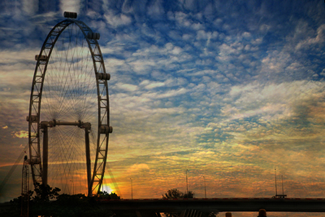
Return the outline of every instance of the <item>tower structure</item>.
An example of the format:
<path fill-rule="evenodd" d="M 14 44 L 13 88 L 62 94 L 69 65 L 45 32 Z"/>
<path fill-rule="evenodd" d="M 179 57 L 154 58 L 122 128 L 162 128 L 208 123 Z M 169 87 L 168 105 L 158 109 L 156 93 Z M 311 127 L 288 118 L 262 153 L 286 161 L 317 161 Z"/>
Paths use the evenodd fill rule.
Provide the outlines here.
<path fill-rule="evenodd" d="M 274 198 L 285 198 L 288 196 L 284 194 L 283 181 L 283 174 L 282 177 L 282 194 L 277 194 L 277 182 L 276 167 L 275 170 L 275 194 L 276 192 L 275 196 L 271 197 Z"/>
<path fill-rule="evenodd" d="M 22 171 L 22 181 L 21 200 L 21 217 L 28 217 L 29 215 L 29 198 L 30 200 L 29 193 L 29 162 L 27 156 L 28 155 L 25 155 L 24 160 Z"/>

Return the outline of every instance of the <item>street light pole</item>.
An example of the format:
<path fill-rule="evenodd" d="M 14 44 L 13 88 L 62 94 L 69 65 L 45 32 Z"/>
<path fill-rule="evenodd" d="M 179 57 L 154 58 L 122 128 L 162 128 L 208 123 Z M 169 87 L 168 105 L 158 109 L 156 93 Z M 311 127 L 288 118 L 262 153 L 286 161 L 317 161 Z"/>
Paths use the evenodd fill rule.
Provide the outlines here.
<path fill-rule="evenodd" d="M 133 187 L 132 178 L 130 178 L 131 182 L 131 199 L 133 199 Z"/>
<path fill-rule="evenodd" d="M 205 189 L 205 198 L 207 198 L 206 193 L 206 181 L 204 176 L 203 175 Z"/>
<path fill-rule="evenodd" d="M 187 175 L 188 169 L 186 169 L 186 189 L 187 189 L 186 193 L 188 194 L 188 179 Z"/>

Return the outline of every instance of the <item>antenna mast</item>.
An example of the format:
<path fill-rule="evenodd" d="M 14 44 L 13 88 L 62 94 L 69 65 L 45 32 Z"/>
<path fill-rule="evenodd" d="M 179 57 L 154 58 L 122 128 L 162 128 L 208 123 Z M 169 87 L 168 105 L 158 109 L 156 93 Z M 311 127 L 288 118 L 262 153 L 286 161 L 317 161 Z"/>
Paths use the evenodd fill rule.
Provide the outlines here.
<path fill-rule="evenodd" d="M 284 194 L 283 179 L 283 175 L 281 175 L 282 181 L 282 194 L 279 194 L 278 196 L 277 191 L 277 180 L 276 171 L 276 167 L 275 170 L 275 194 L 276 192 L 275 196 L 271 197 L 274 198 L 285 198 L 288 196 Z"/>
<path fill-rule="evenodd" d="M 276 167 L 275 170 L 275 185 L 276 195 L 277 197 L 277 185 L 276 172 Z"/>
<path fill-rule="evenodd" d="M 283 175 L 281 175 L 282 181 L 282 195 L 284 195 L 283 184 Z"/>

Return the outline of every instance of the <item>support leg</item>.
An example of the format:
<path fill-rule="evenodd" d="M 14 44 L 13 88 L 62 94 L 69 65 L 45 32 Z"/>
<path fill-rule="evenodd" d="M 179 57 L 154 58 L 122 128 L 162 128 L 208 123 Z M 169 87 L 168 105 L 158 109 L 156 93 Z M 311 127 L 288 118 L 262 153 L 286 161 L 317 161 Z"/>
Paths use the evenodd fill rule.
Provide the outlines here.
<path fill-rule="evenodd" d="M 48 128 L 45 124 L 43 127 L 43 163 L 42 180 L 42 184 L 46 186 L 48 183 L 48 179 L 47 181 L 48 175 Z"/>
<path fill-rule="evenodd" d="M 90 153 L 89 140 L 89 130 L 86 126 L 85 131 L 85 142 L 86 154 L 86 158 L 87 174 L 88 191 L 88 197 L 92 196 L 92 192 L 91 179 L 91 167 L 90 169 L 91 165 Z"/>

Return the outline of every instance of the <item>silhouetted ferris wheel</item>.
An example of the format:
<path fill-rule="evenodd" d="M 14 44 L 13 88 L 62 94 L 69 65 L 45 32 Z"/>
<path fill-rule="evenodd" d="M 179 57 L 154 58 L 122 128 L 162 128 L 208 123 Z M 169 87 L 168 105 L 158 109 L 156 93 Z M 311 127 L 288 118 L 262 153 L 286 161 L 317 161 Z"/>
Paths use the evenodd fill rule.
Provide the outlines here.
<path fill-rule="evenodd" d="M 64 15 L 67 19 L 57 24 L 47 35 L 39 54 L 35 56 L 36 64 L 32 85 L 30 99 L 29 114 L 26 118 L 29 124 L 29 152 L 33 183 L 48 184 L 53 187 L 60 187 L 64 193 L 83 193 L 87 190 L 88 195 L 96 195 L 101 188 L 106 164 L 109 135 L 113 131 L 109 124 L 109 95 L 107 82 L 111 76 L 106 72 L 102 55 L 98 42 L 100 35 L 94 32 L 83 22 L 76 20 L 78 14 L 65 11 Z"/>

